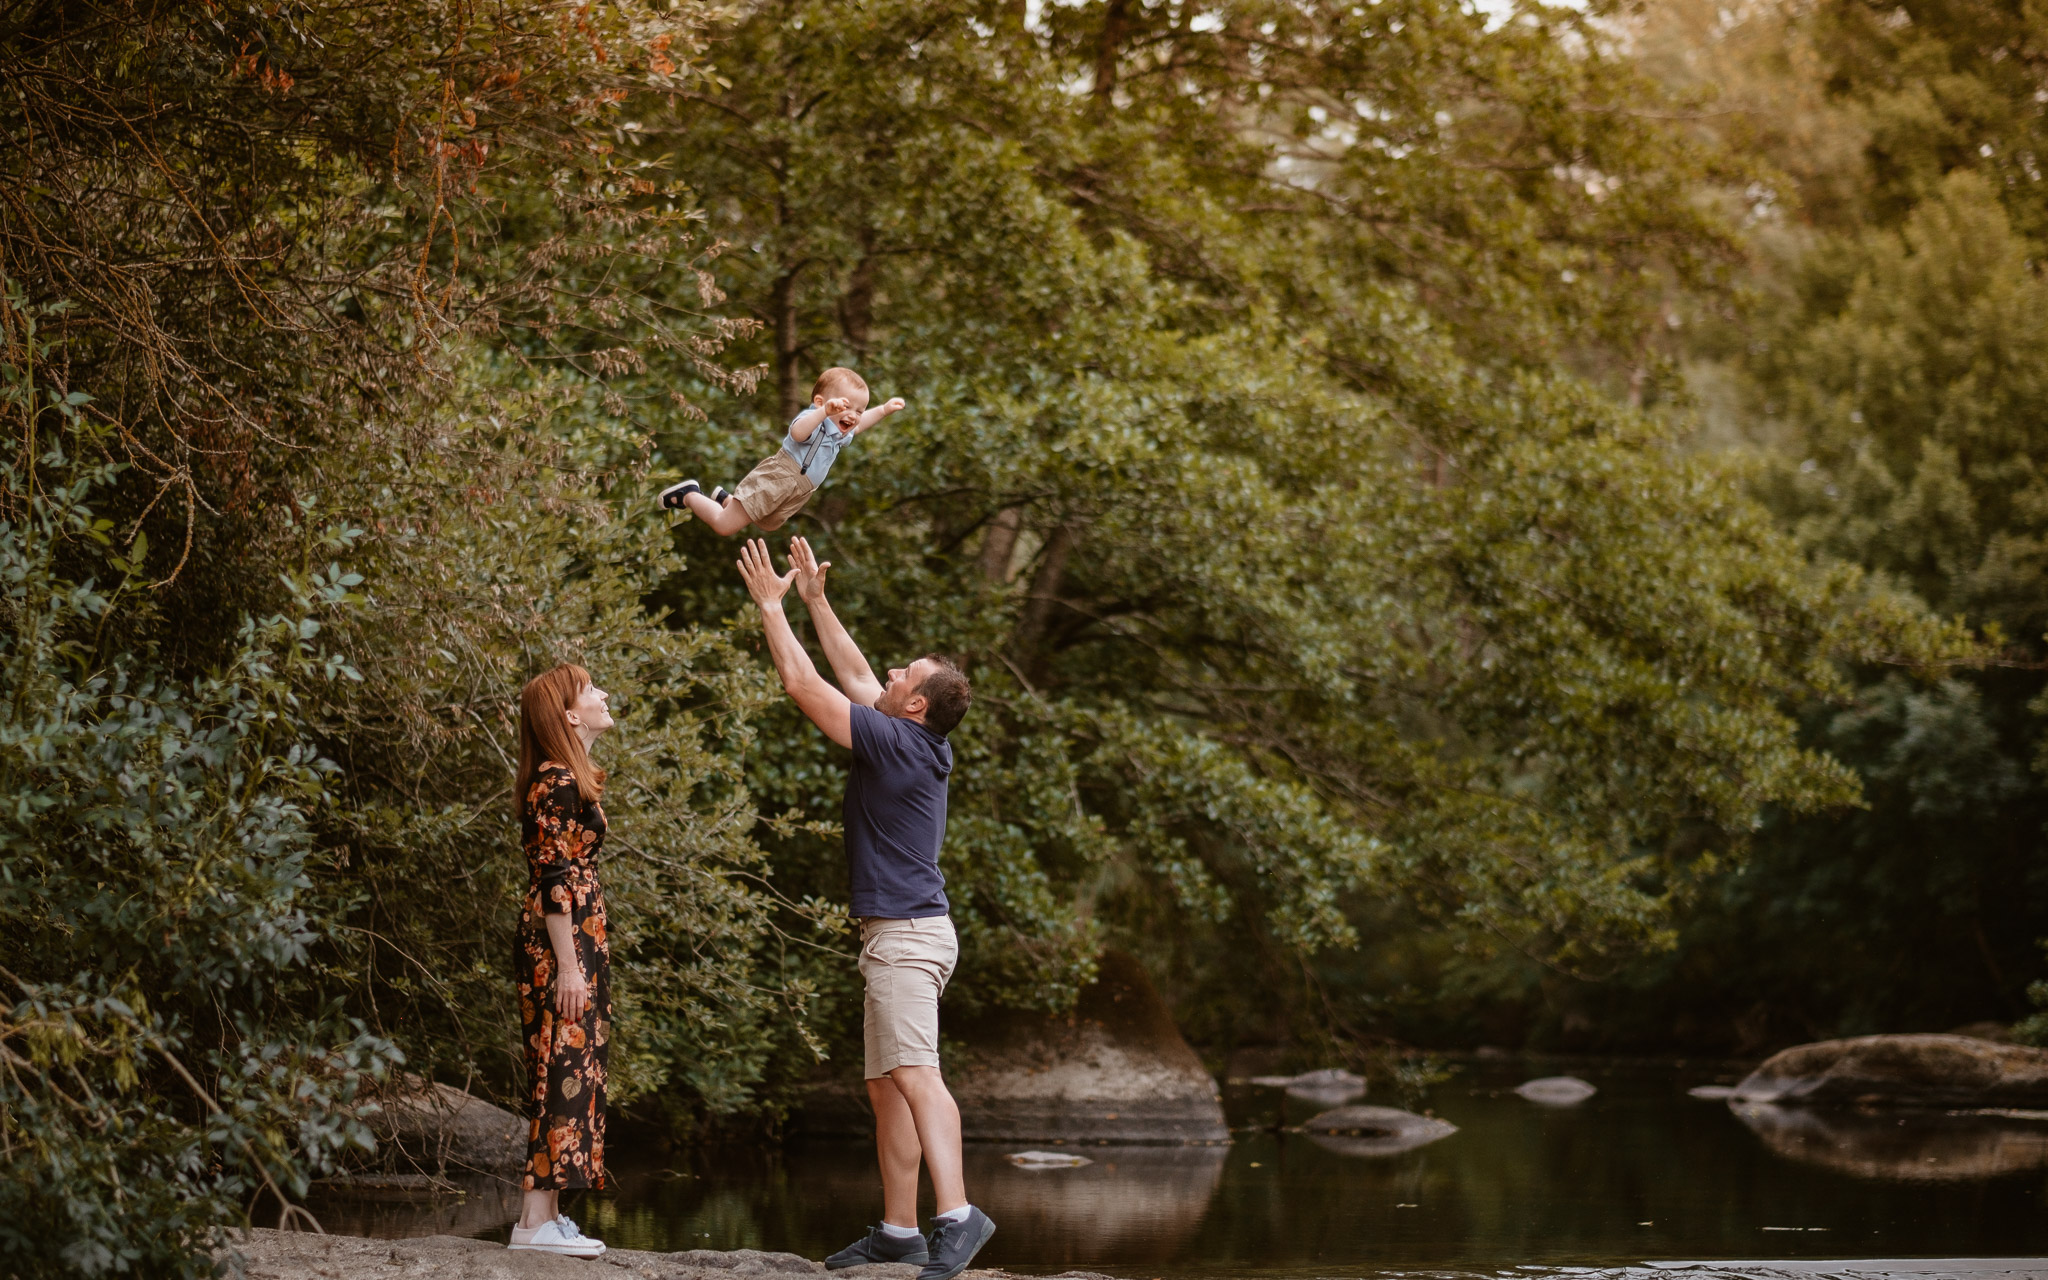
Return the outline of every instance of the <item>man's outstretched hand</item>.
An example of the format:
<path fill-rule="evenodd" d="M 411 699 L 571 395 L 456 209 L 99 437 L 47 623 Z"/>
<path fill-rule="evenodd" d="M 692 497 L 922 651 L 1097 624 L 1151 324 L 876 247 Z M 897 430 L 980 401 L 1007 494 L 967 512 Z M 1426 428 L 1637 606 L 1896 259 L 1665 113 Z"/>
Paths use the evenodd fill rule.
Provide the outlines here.
<path fill-rule="evenodd" d="M 826 575 L 831 566 L 831 562 L 818 563 L 808 540 L 802 537 L 794 537 L 790 544 L 790 560 L 795 576 L 795 585 L 800 598 L 814 607 L 824 596 Z"/>
<path fill-rule="evenodd" d="M 777 575 L 772 566 L 772 561 L 766 542 L 760 539 L 751 539 L 744 544 L 737 564 L 749 592 L 756 603 L 764 608 L 772 604 L 779 604 L 798 572 L 794 567 L 787 574 Z"/>

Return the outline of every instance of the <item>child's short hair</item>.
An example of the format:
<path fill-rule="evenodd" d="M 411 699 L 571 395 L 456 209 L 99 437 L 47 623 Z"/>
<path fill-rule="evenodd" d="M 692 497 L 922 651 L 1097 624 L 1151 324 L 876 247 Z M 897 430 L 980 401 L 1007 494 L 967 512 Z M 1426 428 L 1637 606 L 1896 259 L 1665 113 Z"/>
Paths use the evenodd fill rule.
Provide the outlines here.
<path fill-rule="evenodd" d="M 835 388 L 867 392 L 869 388 L 863 379 L 854 371 L 849 368 L 835 366 L 824 370 L 819 376 L 814 384 L 812 395 L 813 399 L 823 395 L 828 395 Z"/>

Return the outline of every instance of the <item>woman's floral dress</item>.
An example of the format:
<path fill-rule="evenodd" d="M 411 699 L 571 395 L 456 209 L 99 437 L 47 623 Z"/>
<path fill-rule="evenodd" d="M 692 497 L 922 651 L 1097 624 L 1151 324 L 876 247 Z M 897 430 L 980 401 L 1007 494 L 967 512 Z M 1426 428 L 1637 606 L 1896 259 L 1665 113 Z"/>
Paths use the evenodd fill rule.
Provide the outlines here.
<path fill-rule="evenodd" d="M 607 822 L 598 803 L 583 801 L 571 770 L 550 761 L 541 765 L 522 806 L 522 834 L 530 877 L 517 935 L 515 962 L 530 1089 L 527 1108 L 529 1147 L 522 1185 L 527 1190 L 603 1188 L 605 1092 L 611 1018 L 605 904 L 593 861 L 603 842 Z M 567 913 L 590 991 L 590 1005 L 580 1022 L 561 1022 L 553 990 L 557 961 L 542 914 Z"/>

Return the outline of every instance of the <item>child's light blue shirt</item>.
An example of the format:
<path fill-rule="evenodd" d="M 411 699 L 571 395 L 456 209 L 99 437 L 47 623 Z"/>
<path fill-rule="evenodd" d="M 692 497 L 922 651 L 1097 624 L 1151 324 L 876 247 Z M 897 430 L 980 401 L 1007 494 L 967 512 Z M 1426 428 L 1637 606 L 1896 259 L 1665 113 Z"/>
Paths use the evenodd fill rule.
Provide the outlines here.
<path fill-rule="evenodd" d="M 816 486 L 822 485 L 838 454 L 852 438 L 851 434 L 842 431 L 830 417 L 823 417 L 815 426 L 808 440 L 799 442 L 788 432 L 780 447 L 794 458 L 805 475 Z M 796 416 L 811 411 L 812 407 L 808 406 Z"/>

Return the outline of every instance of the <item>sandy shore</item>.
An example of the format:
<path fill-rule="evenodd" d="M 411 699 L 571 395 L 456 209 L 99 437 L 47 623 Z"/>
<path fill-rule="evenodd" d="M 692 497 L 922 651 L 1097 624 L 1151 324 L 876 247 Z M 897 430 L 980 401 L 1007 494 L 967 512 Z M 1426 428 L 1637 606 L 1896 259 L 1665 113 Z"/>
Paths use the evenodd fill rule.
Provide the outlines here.
<path fill-rule="evenodd" d="M 552 1280 L 556 1278 L 674 1280 L 794 1280 L 826 1274 L 823 1264 L 793 1255 L 749 1250 L 660 1253 L 613 1249 L 597 1260 L 580 1260 L 526 1251 L 514 1252 L 497 1243 L 452 1236 L 391 1240 L 258 1229 L 237 1240 L 235 1248 L 246 1261 L 249 1280 Z M 853 1280 L 914 1280 L 918 1269 L 904 1263 L 853 1268 L 835 1274 Z M 964 1273 L 961 1280 L 1007 1280 L 1008 1273 L 977 1268 Z M 1066 1280 L 1111 1280 L 1094 1272 L 1069 1272 Z"/>

